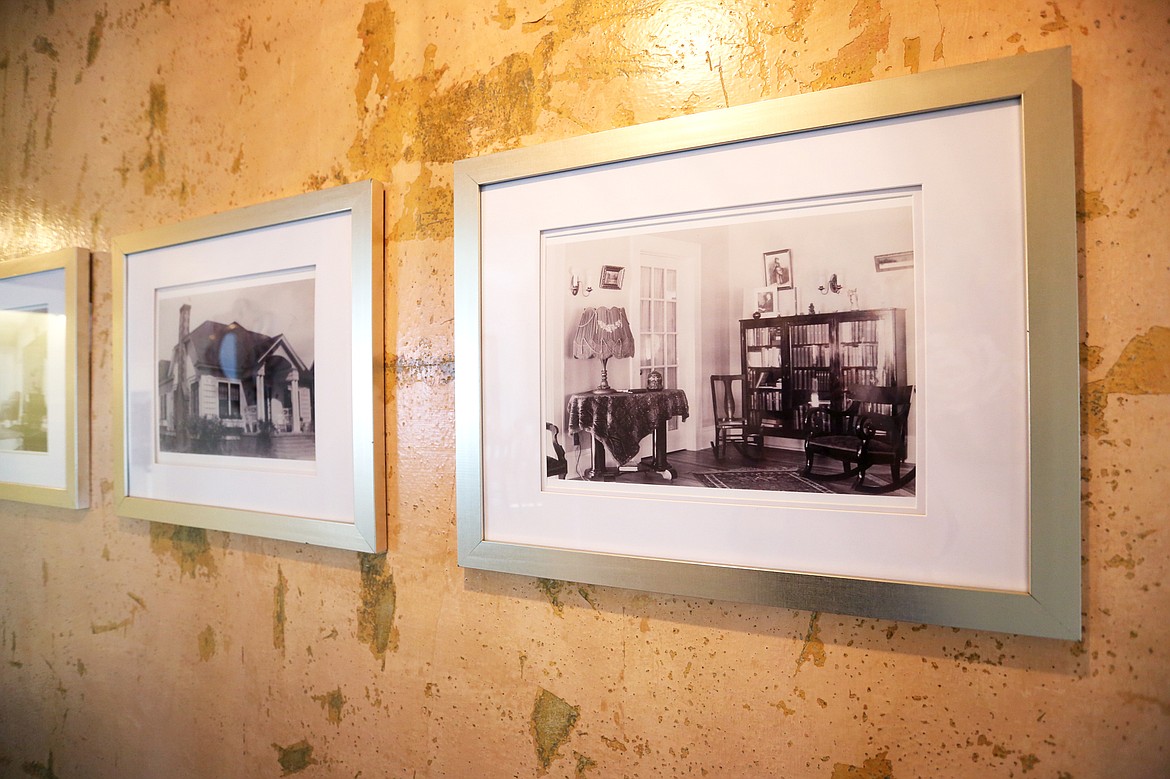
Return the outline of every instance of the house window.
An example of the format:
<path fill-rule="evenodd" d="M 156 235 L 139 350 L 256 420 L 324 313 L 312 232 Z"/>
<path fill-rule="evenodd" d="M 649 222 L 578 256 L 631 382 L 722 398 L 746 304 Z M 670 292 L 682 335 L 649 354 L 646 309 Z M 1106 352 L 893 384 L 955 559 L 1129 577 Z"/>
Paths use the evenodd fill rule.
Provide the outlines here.
<path fill-rule="evenodd" d="M 221 381 L 218 385 L 219 417 L 223 419 L 241 419 L 241 384 L 233 382 Z"/>

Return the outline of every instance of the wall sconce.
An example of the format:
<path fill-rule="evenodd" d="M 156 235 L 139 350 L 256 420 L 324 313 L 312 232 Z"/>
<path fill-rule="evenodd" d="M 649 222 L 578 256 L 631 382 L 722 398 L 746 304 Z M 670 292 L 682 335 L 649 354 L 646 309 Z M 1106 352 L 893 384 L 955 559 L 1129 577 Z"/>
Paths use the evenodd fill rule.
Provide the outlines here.
<path fill-rule="evenodd" d="M 836 273 L 832 273 L 828 278 L 824 284 L 818 287 L 818 289 L 822 295 L 826 295 L 830 293 L 839 294 L 844 287 L 840 282 Z"/>
<path fill-rule="evenodd" d="M 581 280 L 579 275 L 570 268 L 570 289 L 573 296 L 576 296 L 581 290 Z M 588 296 L 592 291 L 592 286 L 586 285 L 583 292 L 583 296 Z"/>

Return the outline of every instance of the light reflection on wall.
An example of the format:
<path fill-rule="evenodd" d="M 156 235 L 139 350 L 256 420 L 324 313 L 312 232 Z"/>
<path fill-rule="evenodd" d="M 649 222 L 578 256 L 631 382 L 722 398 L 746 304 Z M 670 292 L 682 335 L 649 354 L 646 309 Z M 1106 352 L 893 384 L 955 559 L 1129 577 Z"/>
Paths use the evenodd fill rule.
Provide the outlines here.
<path fill-rule="evenodd" d="M 723 5 L 696 0 L 666 0 L 656 12 L 629 25 L 622 33 L 627 47 L 630 51 L 645 51 L 652 57 L 644 62 L 644 68 L 657 73 L 656 86 L 638 96 L 638 101 L 659 106 L 688 106 L 704 110 L 727 104 L 724 70 L 731 74 L 736 50 L 744 44 L 745 24 Z"/>
<path fill-rule="evenodd" d="M 27 193 L 7 187 L 0 187 L 0 261 L 39 254 L 70 246 L 88 245 L 91 241 L 92 234 L 88 225 L 81 224 L 78 219 L 59 210 L 54 211 L 46 203 L 36 200 Z"/>

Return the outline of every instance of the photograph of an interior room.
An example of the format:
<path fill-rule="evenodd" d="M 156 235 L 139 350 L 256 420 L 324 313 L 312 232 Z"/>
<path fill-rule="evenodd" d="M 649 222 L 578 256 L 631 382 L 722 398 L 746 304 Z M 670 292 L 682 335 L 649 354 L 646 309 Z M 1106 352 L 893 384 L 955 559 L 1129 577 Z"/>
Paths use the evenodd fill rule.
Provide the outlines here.
<path fill-rule="evenodd" d="M 912 474 L 918 459 L 916 405 L 922 401 L 919 324 L 915 316 L 920 262 L 917 191 L 896 191 L 572 229 L 545 236 L 543 249 L 544 357 L 543 362 L 546 478 L 590 479 L 605 471 L 607 479 L 652 485 L 716 486 L 810 492 L 850 492 L 856 479 L 804 478 L 805 441 L 813 424 L 809 414 L 820 407 L 835 414 L 836 432 L 854 435 L 854 419 L 844 417 L 858 385 L 902 385 L 912 392 L 898 468 Z M 604 373 L 612 392 L 636 398 L 661 378 L 662 388 L 684 392 L 685 407 L 671 407 L 665 427 L 670 473 L 635 465 L 653 456 L 654 434 L 640 437 L 638 454 L 615 453 L 605 434 L 630 425 L 629 413 L 592 399 Z M 714 376 L 743 377 L 732 390 L 736 412 L 745 418 L 747 444 L 717 446 Z M 602 333 L 628 325 L 632 349 L 582 344 L 584 323 L 603 313 Z M 767 262 L 779 250 L 791 250 L 791 285 L 772 284 Z M 600 284 L 602 268 L 625 268 L 622 288 Z M 864 343 L 848 343 L 865 329 L 846 320 L 882 320 Z M 892 471 L 875 467 L 869 483 L 891 482 Z M 817 464 L 815 472 L 836 475 L 846 464 Z M 892 494 L 914 495 L 914 479 Z M 876 259 L 894 254 L 903 259 L 894 266 Z M 768 311 L 759 311 L 763 291 L 770 293 Z M 597 412 L 597 419 L 579 413 L 582 407 Z"/>

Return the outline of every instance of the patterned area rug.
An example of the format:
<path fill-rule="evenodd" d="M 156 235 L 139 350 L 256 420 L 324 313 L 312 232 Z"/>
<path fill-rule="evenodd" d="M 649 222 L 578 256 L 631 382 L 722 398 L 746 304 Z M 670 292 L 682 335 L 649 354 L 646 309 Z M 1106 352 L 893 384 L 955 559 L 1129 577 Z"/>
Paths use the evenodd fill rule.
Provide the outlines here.
<path fill-rule="evenodd" d="M 782 470 L 744 470 L 694 474 L 696 478 L 708 487 L 736 489 L 764 490 L 798 492 L 829 493 L 833 491 L 824 486 L 804 477 L 796 470 L 784 469 Z"/>

